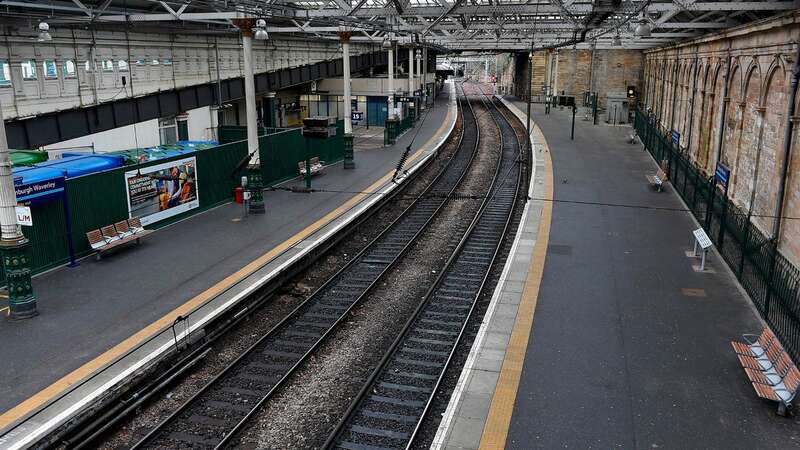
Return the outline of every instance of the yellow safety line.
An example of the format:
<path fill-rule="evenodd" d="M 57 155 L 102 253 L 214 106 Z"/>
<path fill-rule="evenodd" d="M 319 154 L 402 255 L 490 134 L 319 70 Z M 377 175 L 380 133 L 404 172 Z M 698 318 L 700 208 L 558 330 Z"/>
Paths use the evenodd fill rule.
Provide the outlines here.
<path fill-rule="evenodd" d="M 361 193 L 353 196 L 345 203 L 269 251 L 164 316 L 77 369 L 0 415 L 0 429 L 19 419 L 50 400 L 71 386 L 120 356 L 173 323 L 178 316 L 185 315 L 199 306 L 247 277 L 299 241 L 308 237 L 354 206 L 369 194 Z M 425 149 L 446 129 L 447 125 L 452 119 L 452 110 L 448 109 L 446 119 L 433 136 L 420 147 L 406 162 L 411 163 L 420 157 Z M 372 192 L 391 179 L 394 171 L 390 171 L 373 184 L 366 188 L 364 192 Z"/>
<path fill-rule="evenodd" d="M 552 213 L 553 179 L 552 164 L 548 146 L 539 128 L 534 125 L 537 139 L 544 144 L 545 180 L 544 201 L 539 225 L 538 236 L 534 247 L 531 264 L 525 283 L 520 304 L 501 370 L 498 382 L 493 395 L 488 416 L 483 431 L 480 444 L 480 450 L 504 449 L 518 389 L 534 317 L 548 244 Z"/>

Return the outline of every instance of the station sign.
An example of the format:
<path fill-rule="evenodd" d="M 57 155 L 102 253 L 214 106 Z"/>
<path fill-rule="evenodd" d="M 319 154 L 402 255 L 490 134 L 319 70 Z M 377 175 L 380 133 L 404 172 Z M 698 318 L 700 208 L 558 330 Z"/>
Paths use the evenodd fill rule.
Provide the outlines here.
<path fill-rule="evenodd" d="M 395 99 L 396 102 L 405 103 L 411 103 L 415 101 L 414 97 L 404 96 L 398 96 L 400 97 L 395 97 L 396 101 Z"/>
<path fill-rule="evenodd" d="M 63 195 L 65 182 L 63 177 L 32 183 L 22 184 L 20 178 L 20 184 L 15 178 L 15 190 L 17 202 L 25 205 L 40 204 L 54 199 Z"/>
<path fill-rule="evenodd" d="M 730 169 L 726 166 L 720 162 L 717 162 L 715 170 L 715 180 L 720 184 L 727 188 L 729 180 L 730 174 Z"/>
<path fill-rule="evenodd" d="M 363 120 L 363 112 L 359 111 L 352 111 L 351 114 L 351 120 L 354 121 L 359 121 Z"/>

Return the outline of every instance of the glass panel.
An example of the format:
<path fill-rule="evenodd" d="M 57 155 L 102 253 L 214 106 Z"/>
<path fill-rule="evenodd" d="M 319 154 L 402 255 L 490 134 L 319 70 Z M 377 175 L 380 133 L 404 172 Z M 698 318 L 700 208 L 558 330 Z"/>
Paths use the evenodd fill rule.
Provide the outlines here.
<path fill-rule="evenodd" d="M 160 145 L 174 145 L 177 141 L 176 128 L 173 121 L 173 126 L 160 128 L 159 133 L 160 131 Z"/>
<path fill-rule="evenodd" d="M 162 60 L 162 64 L 165 65 L 172 65 L 172 59 L 170 58 L 165 58 Z"/>
<path fill-rule="evenodd" d="M 136 65 L 138 66 L 142 66 L 146 65 L 146 60 L 143 58 L 136 60 Z"/>
<path fill-rule="evenodd" d="M 43 69 L 44 75 L 46 79 L 52 79 L 57 78 L 57 68 L 56 64 L 54 60 L 45 60 L 43 63 Z"/>
<path fill-rule="evenodd" d="M 37 80 L 36 67 L 35 60 L 28 60 L 21 63 L 23 79 L 28 80 Z"/>
<path fill-rule="evenodd" d="M 10 65 L 7 60 L 0 60 L 0 86 L 10 86 L 11 84 Z"/>
<path fill-rule="evenodd" d="M 84 65 L 86 73 L 87 72 L 93 72 L 94 70 L 94 63 L 91 61 L 86 61 Z"/>
<path fill-rule="evenodd" d="M 123 60 L 119 60 L 118 63 L 118 70 L 121 71 L 128 71 L 128 65 L 127 61 Z"/>
<path fill-rule="evenodd" d="M 111 60 L 103 60 L 102 63 L 102 70 L 105 72 L 112 72 L 114 68 L 113 61 Z"/>
<path fill-rule="evenodd" d="M 158 65 L 160 64 L 158 59 L 155 59 L 151 60 L 151 65 Z"/>
<path fill-rule="evenodd" d="M 76 75 L 76 69 L 75 62 L 72 60 L 66 60 L 63 66 L 63 70 L 64 78 L 74 78 Z"/>

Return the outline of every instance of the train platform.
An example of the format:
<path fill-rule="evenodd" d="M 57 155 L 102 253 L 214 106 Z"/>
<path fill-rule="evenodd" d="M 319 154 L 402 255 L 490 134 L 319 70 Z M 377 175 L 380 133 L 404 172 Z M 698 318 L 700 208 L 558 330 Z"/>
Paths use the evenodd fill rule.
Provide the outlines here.
<path fill-rule="evenodd" d="M 777 404 L 758 399 L 729 344 L 741 334 L 759 332 L 764 324 L 720 256 L 712 250 L 708 263 L 711 270 L 699 272 L 692 268 L 698 260 L 687 256 L 697 224 L 670 186 L 660 193 L 652 189 L 644 176 L 657 170 L 656 164 L 641 145 L 628 144 L 629 126 L 594 125 L 577 118 L 574 141 L 570 139 L 571 111 L 555 109 L 545 116 L 542 105 L 534 105 L 532 133 L 536 166 L 529 205 L 506 268 L 433 443 L 433 449 L 626 448 L 796 448 L 800 441 L 799 419 L 776 416 Z M 526 104 L 513 98 L 505 98 L 524 123 Z"/>
<path fill-rule="evenodd" d="M 243 217 L 242 205 L 229 203 L 158 230 L 139 246 L 98 261 L 86 257 L 77 268 L 64 267 L 36 276 L 34 282 L 40 316 L 20 322 L 0 321 L 0 361 L 0 448 L 13 448 L 52 428 L 134 373 L 152 363 L 173 345 L 170 327 L 178 316 L 190 318 L 176 330 L 197 329 L 265 283 L 352 221 L 399 185 L 390 180 L 401 155 L 410 144 L 412 150 L 404 168 L 413 171 L 437 150 L 452 130 L 457 113 L 452 83 L 439 96 L 427 116 L 390 146 L 358 150 L 355 154 L 356 169 L 344 171 L 341 162 L 327 167 L 324 175 L 314 176 L 312 187 L 321 191 L 311 194 L 276 191 L 265 192 L 266 215 Z M 283 186 L 303 186 L 303 181 L 295 178 Z"/>

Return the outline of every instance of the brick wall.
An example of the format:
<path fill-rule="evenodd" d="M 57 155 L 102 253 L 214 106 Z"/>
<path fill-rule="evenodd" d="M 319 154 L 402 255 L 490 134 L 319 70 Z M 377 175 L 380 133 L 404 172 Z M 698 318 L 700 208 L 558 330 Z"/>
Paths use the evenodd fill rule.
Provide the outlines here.
<path fill-rule="evenodd" d="M 731 169 L 729 195 L 735 203 L 753 215 L 752 220 L 769 237 L 776 220 L 773 216 L 777 202 L 786 141 L 784 136 L 787 125 L 792 71 L 800 38 L 800 12 L 793 12 L 677 45 L 645 52 L 644 81 L 644 107 L 649 108 L 659 119 L 663 131 L 676 130 L 681 134 L 681 145 L 698 167 L 710 176 L 718 160 Z M 792 137 L 783 214 L 780 224 L 779 248 L 795 265 L 800 265 L 800 156 L 800 134 L 796 131 L 800 124 L 796 111 L 794 132 Z"/>

